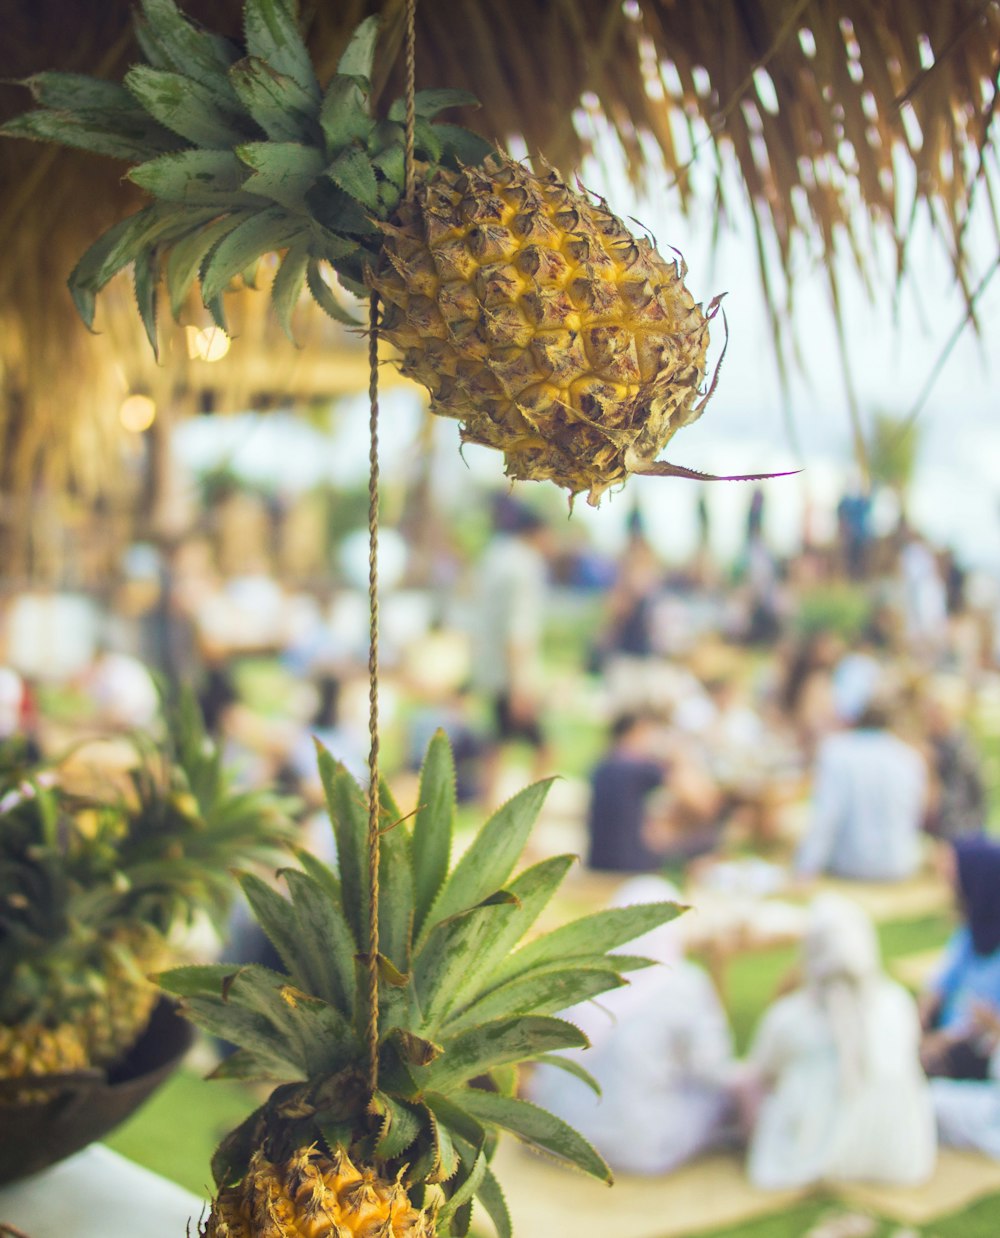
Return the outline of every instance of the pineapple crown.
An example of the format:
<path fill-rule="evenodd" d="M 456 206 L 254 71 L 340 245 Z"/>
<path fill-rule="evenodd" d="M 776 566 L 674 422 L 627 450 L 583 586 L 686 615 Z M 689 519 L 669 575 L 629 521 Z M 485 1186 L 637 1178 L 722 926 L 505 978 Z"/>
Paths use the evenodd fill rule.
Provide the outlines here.
<path fill-rule="evenodd" d="M 129 162 L 128 178 L 151 195 L 154 202 L 109 229 L 87 250 L 68 279 L 74 302 L 87 327 L 93 327 L 97 295 L 118 272 L 133 264 L 136 303 L 151 345 L 157 351 L 157 293 L 163 272 L 173 315 L 178 318 L 196 280 L 203 303 L 218 326 L 226 328 L 223 293 L 237 276 L 252 287 L 260 257 L 284 250 L 271 290 L 276 317 L 292 339 L 291 314 L 304 286 L 323 310 L 340 322 L 357 325 L 324 278 L 323 263 L 328 263 L 348 290 L 366 296 L 365 271 L 382 249 L 380 222 L 387 220 L 399 203 L 404 188 L 405 103 L 397 99 L 382 120 L 372 114 L 372 70 L 379 20 L 370 16 L 356 28 L 325 90 L 320 86 L 298 25 L 295 0 L 246 0 L 244 7 L 245 48 L 196 26 L 169 0 L 143 0 L 134 27 L 146 63 L 131 67 L 120 84 L 72 73 L 40 72 L 24 81 L 41 107 L 6 122 L 0 133 L 75 147 Z M 478 102 L 464 90 L 423 90 L 415 94 L 414 155 L 428 168 L 479 162 L 493 150 L 482 138 L 458 126 L 434 121 L 441 111 Z"/>
<path fill-rule="evenodd" d="M 110 946 L 114 929 L 123 927 L 164 936 L 202 910 L 220 925 L 229 911 L 235 886 L 229 870 L 234 863 L 272 863 L 295 838 L 287 803 L 268 793 L 235 790 L 221 763 L 220 751 L 206 736 L 198 706 L 187 693 L 169 711 L 165 741 L 158 749 L 147 737 L 134 737 L 138 759 L 125 787 L 114 786 L 105 795 L 74 790 L 58 769 L 12 763 L 0 766 L 0 987 L 3 1021 L 18 1021 L 17 1004 L 45 996 L 39 978 L 78 971 Z"/>
<path fill-rule="evenodd" d="M 609 952 L 679 914 L 674 904 L 658 903 L 600 911 L 525 941 L 575 858 L 566 854 L 543 860 L 512 875 L 547 793 L 548 781 L 525 788 L 489 818 L 456 863 L 452 863 L 455 800 L 453 760 L 447 738 L 439 731 L 430 744 L 420 777 L 419 807 L 410 826 L 383 786 L 379 906 L 380 1032 L 378 1088 L 370 1094 L 365 1075 L 365 957 L 370 889 L 366 857 L 367 818 L 364 791 L 322 748 L 318 757 L 338 853 L 336 873 L 303 850 L 300 868 L 282 870 L 289 897 L 252 875 L 242 877 L 243 889 L 259 922 L 276 948 L 288 973 L 224 964 L 177 968 L 157 978 L 196 1025 L 240 1047 L 215 1070 L 215 1076 L 279 1081 L 271 1097 L 221 1144 L 212 1164 L 220 1188 L 241 1178 L 256 1148 L 275 1161 L 315 1143 L 347 1151 L 403 1182 L 417 1207 L 438 1201 L 437 1232 L 442 1238 L 467 1234 L 474 1198 L 485 1208 L 502 1238 L 512 1233 L 503 1195 L 488 1164 L 500 1129 L 609 1182 L 610 1170 L 589 1143 L 553 1114 L 515 1096 L 518 1064 L 548 1060 L 596 1085 L 586 1071 L 557 1051 L 587 1045 L 583 1033 L 555 1013 L 626 983 L 621 973 L 649 965 L 649 960 Z"/>

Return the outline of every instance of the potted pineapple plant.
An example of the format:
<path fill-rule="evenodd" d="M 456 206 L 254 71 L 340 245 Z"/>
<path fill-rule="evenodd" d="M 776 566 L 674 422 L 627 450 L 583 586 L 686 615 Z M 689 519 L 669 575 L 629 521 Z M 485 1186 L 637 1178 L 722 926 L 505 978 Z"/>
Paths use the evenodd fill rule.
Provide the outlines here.
<path fill-rule="evenodd" d="M 236 890 L 229 871 L 231 864 L 273 863 L 295 836 L 283 802 L 267 793 L 234 790 L 215 745 L 207 740 L 194 699 L 187 695 L 170 711 L 166 739 L 156 747 L 148 737 L 135 737 L 136 761 L 125 778 L 103 786 L 91 775 L 86 787 L 76 785 L 59 762 L 48 768 L 26 766 L 14 755 L 0 766 L 0 1182 L 37 1170 L 106 1133 L 136 1107 L 179 1061 L 191 1038 L 150 979 L 150 973 L 182 957 L 177 938 L 197 915 L 209 915 L 221 930 Z"/>

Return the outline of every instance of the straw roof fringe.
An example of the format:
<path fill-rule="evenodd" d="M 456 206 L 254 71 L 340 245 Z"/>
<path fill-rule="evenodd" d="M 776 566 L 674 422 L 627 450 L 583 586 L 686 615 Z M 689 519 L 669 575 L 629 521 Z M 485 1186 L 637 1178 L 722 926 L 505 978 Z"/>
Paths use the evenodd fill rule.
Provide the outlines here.
<path fill-rule="evenodd" d="M 920 209 L 931 217 L 970 307 L 979 272 L 971 271 L 965 241 L 972 202 L 984 195 L 997 218 L 989 177 L 996 167 L 994 137 L 1000 63 L 1000 1 L 991 0 L 472 0 L 419 0 L 417 39 L 417 85 L 465 87 L 484 103 L 461 120 L 495 140 L 519 139 L 569 176 L 588 152 L 588 128 L 580 116 L 603 114 L 620 141 L 631 177 L 649 187 L 668 185 L 685 211 L 724 211 L 726 162 L 738 168 L 757 227 L 762 282 L 776 337 L 787 340 L 793 241 L 806 235 L 826 261 L 834 306 L 840 298 L 830 257 L 844 245 L 870 273 L 873 234 L 892 237 L 900 280 L 917 257 L 906 249 L 911 222 Z M 0 287 L 0 494 L 17 485 L 98 486 L 108 438 L 107 357 L 75 319 L 63 281 L 81 252 L 98 233 L 134 208 L 138 199 L 110 161 L 24 142 L 0 141 L 0 235 L 6 241 Z M 136 57 L 126 0 L 7 0 L 0 75 L 9 81 L 49 67 L 117 78 Z M 383 12 L 384 33 L 377 70 L 384 97 L 401 93 L 397 54 L 402 38 L 403 0 L 302 0 L 303 20 L 322 76 L 331 71 L 349 30 L 370 11 Z M 192 0 L 181 7 L 208 26 L 239 37 L 239 0 Z M 139 355 L 139 326 L 127 325 L 127 293 L 109 296 L 106 316 L 122 315 L 127 357 Z M 29 106 L 25 90 L 0 86 L 0 119 Z M 897 175 L 902 160 L 914 175 Z"/>

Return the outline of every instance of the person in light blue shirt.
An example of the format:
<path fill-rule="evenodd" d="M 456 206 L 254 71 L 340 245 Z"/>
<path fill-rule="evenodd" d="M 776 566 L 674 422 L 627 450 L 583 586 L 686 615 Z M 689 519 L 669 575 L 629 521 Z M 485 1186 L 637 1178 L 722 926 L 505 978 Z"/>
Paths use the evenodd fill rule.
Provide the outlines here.
<path fill-rule="evenodd" d="M 992 1049 L 991 1030 L 1000 1018 L 1000 844 L 982 836 L 955 840 L 944 856 L 952 860 L 952 874 L 964 921 L 949 941 L 942 965 L 922 1001 L 922 1014 L 926 1030 L 922 1051 L 925 1068 L 933 1075 L 970 1079 L 985 1079 Z"/>
<path fill-rule="evenodd" d="M 796 856 L 795 870 L 798 877 L 809 878 L 824 873 L 840 877 L 868 881 L 897 881 L 913 876 L 921 861 L 921 832 L 927 803 L 927 769 L 920 753 L 889 730 L 889 714 L 886 706 L 874 701 L 862 712 L 853 728 L 827 736 L 817 750 L 811 817 Z"/>

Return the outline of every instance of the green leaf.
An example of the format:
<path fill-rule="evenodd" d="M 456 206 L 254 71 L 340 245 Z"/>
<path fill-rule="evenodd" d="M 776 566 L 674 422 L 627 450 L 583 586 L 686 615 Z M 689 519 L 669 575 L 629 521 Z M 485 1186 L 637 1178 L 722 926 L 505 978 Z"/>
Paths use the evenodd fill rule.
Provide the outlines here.
<path fill-rule="evenodd" d="M 521 790 L 489 818 L 447 879 L 432 907 L 425 923 L 425 928 L 479 903 L 503 885 L 523 851 L 552 781 L 547 779 Z"/>
<path fill-rule="evenodd" d="M 356 28 L 338 62 L 337 74 L 360 77 L 370 81 L 379 30 L 379 19 L 376 14 L 362 21 Z"/>
<path fill-rule="evenodd" d="M 293 80 L 301 90 L 318 104 L 320 93 L 310 56 L 299 30 L 294 0 L 246 0 L 244 7 L 244 29 L 247 48 L 250 55 L 266 61 L 274 71 Z"/>
<path fill-rule="evenodd" d="M 299 299 L 305 282 L 306 268 L 309 258 L 309 250 L 308 243 L 300 242 L 289 248 L 273 281 L 271 290 L 272 300 L 277 318 L 285 334 L 292 343 L 296 343 L 292 329 L 292 313 Z"/>
<path fill-rule="evenodd" d="M 156 983 L 168 993 L 183 998 L 198 996 L 221 996 L 225 982 L 236 972 L 238 966 L 229 962 L 205 965 L 187 965 L 170 969 L 155 976 Z"/>
<path fill-rule="evenodd" d="M 223 1059 L 206 1077 L 211 1080 L 228 1079 L 235 1079 L 248 1082 L 265 1081 L 285 1082 L 298 1077 L 301 1072 L 299 1067 L 277 1055 L 251 1051 L 240 1048 Z"/>
<path fill-rule="evenodd" d="M 410 971 L 414 896 L 410 836 L 401 820 L 402 814 L 387 785 L 383 779 L 380 788 L 380 820 L 381 824 L 379 872 L 380 890 L 379 913 L 379 932 L 380 952 L 387 957 L 399 972 L 405 974 Z"/>
<path fill-rule="evenodd" d="M 190 290 L 207 255 L 221 239 L 250 217 L 246 211 L 238 211 L 215 220 L 179 241 L 171 249 L 166 266 L 166 278 L 170 297 L 172 313 L 175 319 L 179 318 Z"/>
<path fill-rule="evenodd" d="M 68 284 L 77 307 L 88 327 L 93 324 L 94 296 L 121 270 L 135 260 L 142 251 L 155 242 L 163 240 L 179 228 L 193 230 L 216 214 L 211 210 L 201 210 L 154 204 L 121 221 L 106 232 L 84 253 L 69 277 Z"/>
<path fill-rule="evenodd" d="M 229 78 L 235 92 L 248 112 L 270 138 L 284 142 L 307 142 L 319 133 L 315 128 L 315 115 L 317 103 L 294 79 L 277 71 L 265 61 L 254 57 L 247 57 L 233 65 L 229 72 Z"/>
<path fill-rule="evenodd" d="M 496 1231 L 497 1238 L 513 1238 L 512 1224 L 502 1189 L 491 1169 L 487 1168 L 482 1181 L 476 1193 L 476 1197 L 487 1213 Z"/>
<path fill-rule="evenodd" d="M 83 74 L 49 71 L 43 71 L 24 79 L 19 83 L 29 89 L 35 101 L 44 108 L 74 112 L 115 111 L 134 113 L 139 110 L 135 100 L 121 84 Z"/>
<path fill-rule="evenodd" d="M 402 148 L 392 147 L 375 156 L 372 160 L 372 165 L 395 189 L 403 190 L 405 183 L 405 153 Z"/>
<path fill-rule="evenodd" d="M 295 913 L 296 930 L 304 952 L 303 969 L 308 979 L 309 990 L 338 1008 L 348 1020 L 353 1019 L 356 998 L 354 957 L 355 947 L 350 929 L 339 904 L 332 901 L 322 886 L 311 876 L 287 868 L 282 875 L 289 888 Z"/>
<path fill-rule="evenodd" d="M 415 116 L 431 119 L 442 111 L 450 108 L 467 106 L 478 107 L 480 102 L 475 95 L 467 91 L 459 89 L 426 89 L 415 92 L 414 103 Z M 406 101 L 402 97 L 393 101 L 388 113 L 388 119 L 399 122 L 404 121 L 406 112 Z"/>
<path fill-rule="evenodd" d="M 162 54 L 170 63 L 170 67 L 186 75 L 208 89 L 232 108 L 237 102 L 226 76 L 229 66 L 240 56 L 237 47 L 224 37 L 199 29 L 180 12 L 173 0 L 141 0 L 146 26 Z"/>
<path fill-rule="evenodd" d="M 614 1179 L 611 1170 L 590 1143 L 571 1127 L 553 1114 L 529 1102 L 467 1087 L 454 1096 L 455 1103 L 481 1121 L 497 1126 L 514 1134 L 524 1141 L 564 1160 L 593 1176 L 609 1183 Z"/>
<path fill-rule="evenodd" d="M 137 112 L 76 114 L 66 111 L 35 110 L 13 118 L 0 125 L 0 135 L 50 142 L 130 162 L 141 162 L 176 147 L 179 143 L 176 137 L 144 114 Z"/>
<path fill-rule="evenodd" d="M 158 252 L 155 247 L 151 247 L 136 257 L 133 270 L 133 285 L 136 303 L 142 323 L 156 360 L 160 359 L 157 332 L 157 290 L 160 274 L 160 261 Z"/>
<path fill-rule="evenodd" d="M 435 164 L 440 161 L 444 149 L 442 140 L 435 127 L 428 121 L 417 117 L 415 121 L 414 132 L 415 150 L 430 162 Z"/>
<path fill-rule="evenodd" d="M 305 1081 L 308 1076 L 305 1062 L 300 1060 L 284 1031 L 279 1029 L 262 1013 L 226 1002 L 219 998 L 195 996 L 185 1000 L 182 1006 L 182 1013 L 208 1034 L 230 1042 L 246 1050 L 269 1067 L 278 1062 L 286 1064 L 289 1070 L 280 1072 L 280 1077 L 288 1081 Z"/>
<path fill-rule="evenodd" d="M 369 905 L 369 882 L 367 853 L 368 815 L 365 794 L 347 770 L 317 741 L 318 766 L 336 841 L 344 913 L 354 938 L 356 950 L 362 952 L 367 949 Z"/>
<path fill-rule="evenodd" d="M 481 164 L 491 155 L 496 154 L 496 148 L 481 136 L 460 126 L 442 123 L 434 126 L 435 133 L 443 148 L 443 157 L 455 165 L 475 166 Z"/>
<path fill-rule="evenodd" d="M 602 1095 L 601 1086 L 589 1071 L 584 1068 L 577 1060 L 558 1053 L 542 1055 L 537 1060 L 537 1064 L 545 1064 L 561 1070 L 577 1078 L 587 1086 L 599 1099 Z"/>
<path fill-rule="evenodd" d="M 239 191 L 247 174 L 244 166 L 231 150 L 189 150 L 167 154 L 132 168 L 127 174 L 128 178 L 154 196 L 164 200 L 202 204 L 216 202 L 220 207 L 231 206 L 234 195 Z"/>
<path fill-rule="evenodd" d="M 341 305 L 322 276 L 319 261 L 315 259 L 308 261 L 306 278 L 309 290 L 314 299 L 323 311 L 336 321 L 349 326 L 358 326 L 363 325 Z"/>
<path fill-rule="evenodd" d="M 425 1117 L 426 1111 L 423 1106 L 409 1105 L 395 1099 L 376 1089 L 371 1104 L 371 1109 L 384 1120 L 376 1146 L 376 1155 L 387 1160 L 400 1156 L 417 1138 L 428 1124 Z"/>
<path fill-rule="evenodd" d="M 377 210 L 379 203 L 377 182 L 370 158 L 358 149 L 347 149 L 330 164 L 325 173 L 337 186 L 363 206 L 371 210 Z"/>
<path fill-rule="evenodd" d="M 456 799 L 454 761 L 448 737 L 439 729 L 430 742 L 420 773 L 417 811 L 413 829 L 412 854 L 414 881 L 414 934 L 418 936 L 425 919 L 447 876 L 453 834 Z"/>
<path fill-rule="evenodd" d="M 224 291 L 231 279 L 238 274 L 253 260 L 264 254 L 286 248 L 303 235 L 303 220 L 292 216 L 280 208 L 274 206 L 252 215 L 238 225 L 221 240 L 208 259 L 202 273 L 202 295 L 206 304 Z"/>
<path fill-rule="evenodd" d="M 436 924 L 414 959 L 411 986 L 420 1014 L 420 1026 L 425 1033 L 432 1035 L 470 980 L 475 978 L 480 959 L 498 928 L 514 909 L 504 905 L 487 905 L 473 908 Z"/>
<path fill-rule="evenodd" d="M 268 198 L 292 210 L 305 211 L 305 194 L 323 170 L 323 156 L 316 147 L 292 142 L 259 142 L 237 147 L 236 154 L 254 172 L 243 186 L 246 191 Z"/>
<path fill-rule="evenodd" d="M 459 1168 L 459 1156 L 447 1127 L 437 1122 L 433 1114 L 428 1110 L 437 1151 L 437 1162 L 432 1173 L 427 1176 L 428 1181 L 441 1183 L 449 1181 Z"/>
<path fill-rule="evenodd" d="M 480 1148 L 475 1154 L 472 1166 L 466 1166 L 463 1161 L 460 1168 L 465 1170 L 462 1182 L 438 1212 L 438 1224 L 446 1229 L 449 1221 L 454 1217 L 459 1208 L 471 1201 L 482 1183 L 488 1167 L 488 1161 L 484 1151 Z"/>
<path fill-rule="evenodd" d="M 290 901 L 253 873 L 238 874 L 239 883 L 258 924 L 275 948 L 290 976 L 297 985 L 326 1000 L 330 1000 L 330 996 L 315 985 L 308 958 L 309 942 L 300 936 L 298 918 Z"/>
<path fill-rule="evenodd" d="M 587 1047 L 588 1040 L 578 1028 L 564 1020 L 531 1016 L 519 1016 L 492 1020 L 445 1039 L 442 1056 L 417 1072 L 417 1080 L 428 1090 L 448 1092 L 460 1083 L 468 1081 L 496 1067 L 531 1060 L 540 1055 L 561 1049 Z"/>
<path fill-rule="evenodd" d="M 373 130 L 375 123 L 369 115 L 367 94 L 355 78 L 336 75 L 331 80 L 324 95 L 319 116 L 320 125 L 325 139 L 327 155 L 332 158 L 356 141 L 366 142 Z"/>
<path fill-rule="evenodd" d="M 524 973 L 537 965 L 568 960 L 576 956 L 606 952 L 635 939 L 677 917 L 683 909 L 675 904 L 663 902 L 608 909 L 583 917 L 549 932 L 524 946 L 509 957 L 496 973 L 497 980 L 508 979 Z M 611 961 L 620 966 L 618 960 Z"/>
<path fill-rule="evenodd" d="M 507 983 L 491 989 L 474 1000 L 446 1024 L 449 1031 L 510 1014 L 550 1014 L 562 1011 L 627 983 L 610 965 L 603 967 L 566 967 L 558 963 L 542 970 L 534 970 Z"/>
<path fill-rule="evenodd" d="M 124 77 L 126 87 L 158 122 L 195 144 L 214 149 L 232 146 L 252 136 L 252 129 L 248 129 L 248 122 L 234 110 L 223 108 L 212 91 L 180 73 L 137 64 Z"/>

